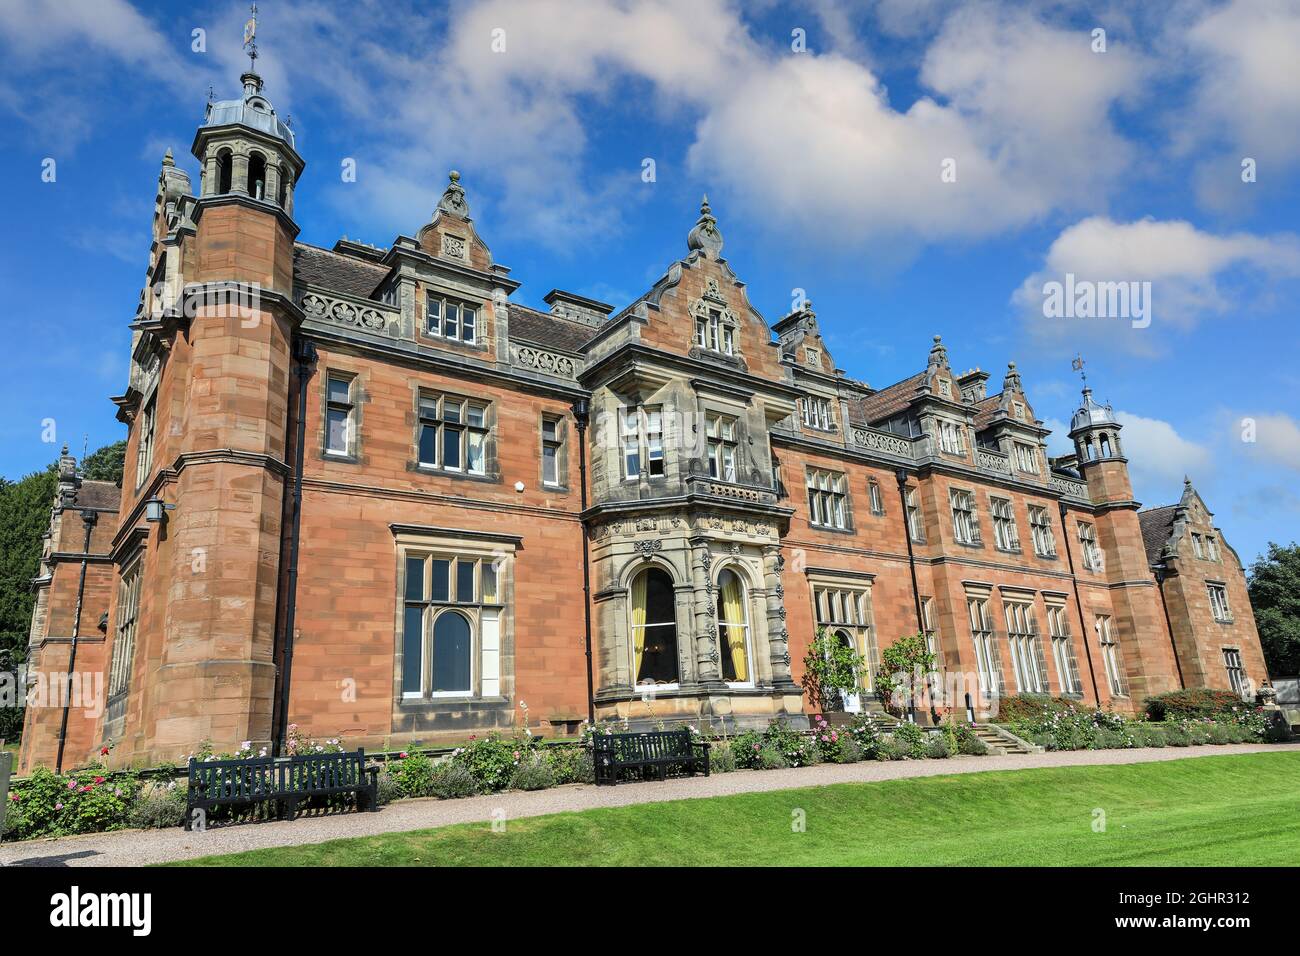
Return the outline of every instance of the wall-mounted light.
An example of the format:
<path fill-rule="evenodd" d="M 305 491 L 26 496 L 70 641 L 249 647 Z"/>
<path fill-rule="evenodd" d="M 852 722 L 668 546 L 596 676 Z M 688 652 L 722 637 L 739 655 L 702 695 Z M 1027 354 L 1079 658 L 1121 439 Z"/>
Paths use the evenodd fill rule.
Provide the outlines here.
<path fill-rule="evenodd" d="M 163 521 L 165 516 L 165 511 L 175 510 L 176 505 L 165 503 L 161 498 L 152 498 L 145 501 L 145 516 L 147 521 L 151 523 L 158 523 Z"/>

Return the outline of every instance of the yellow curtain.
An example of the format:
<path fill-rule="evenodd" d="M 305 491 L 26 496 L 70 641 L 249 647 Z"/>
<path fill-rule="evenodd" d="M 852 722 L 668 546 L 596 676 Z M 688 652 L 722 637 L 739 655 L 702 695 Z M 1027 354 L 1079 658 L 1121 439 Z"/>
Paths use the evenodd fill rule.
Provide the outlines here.
<path fill-rule="evenodd" d="M 642 572 L 633 581 L 631 591 L 632 606 L 631 617 L 633 644 L 633 662 L 632 683 L 636 683 L 638 679 L 644 651 L 648 576 L 647 572 Z"/>
<path fill-rule="evenodd" d="M 728 645 L 737 681 L 744 682 L 749 680 L 745 643 L 743 591 L 740 581 L 734 573 L 728 572 L 723 575 L 721 590 L 723 615 L 726 627 Z"/>

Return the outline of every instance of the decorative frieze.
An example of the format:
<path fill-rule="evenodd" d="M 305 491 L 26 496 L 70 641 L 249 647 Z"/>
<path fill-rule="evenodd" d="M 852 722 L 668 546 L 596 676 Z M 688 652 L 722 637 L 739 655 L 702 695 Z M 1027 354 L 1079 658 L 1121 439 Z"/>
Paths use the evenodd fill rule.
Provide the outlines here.
<path fill-rule="evenodd" d="M 900 457 L 909 458 L 913 457 L 911 440 L 890 433 L 862 427 L 853 427 L 849 429 L 851 441 L 854 445 L 875 451 L 879 451 Z"/>
<path fill-rule="evenodd" d="M 1087 483 L 1055 474 L 1051 474 L 1049 480 L 1049 484 L 1052 489 L 1063 495 L 1088 501 Z"/>
<path fill-rule="evenodd" d="M 976 464 L 980 469 L 1000 474 L 1010 474 L 1011 470 L 1008 457 L 998 452 L 983 448 L 978 448 L 976 452 Z"/>
<path fill-rule="evenodd" d="M 397 310 L 388 310 L 376 305 L 356 303 L 315 292 L 304 292 L 299 299 L 299 304 L 307 317 L 382 333 L 388 332 L 390 327 L 395 327 L 398 320 Z"/>
<path fill-rule="evenodd" d="M 527 346 L 512 346 L 512 364 L 516 367 L 533 370 L 561 378 L 575 379 L 580 370 L 578 362 L 568 356 Z"/>

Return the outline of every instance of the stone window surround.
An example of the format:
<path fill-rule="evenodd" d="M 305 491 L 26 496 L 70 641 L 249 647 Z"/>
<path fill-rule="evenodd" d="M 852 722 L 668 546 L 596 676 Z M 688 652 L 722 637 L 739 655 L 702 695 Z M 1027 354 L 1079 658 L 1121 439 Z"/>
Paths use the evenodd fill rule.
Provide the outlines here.
<path fill-rule="evenodd" d="M 415 472 L 466 481 L 497 483 L 501 482 L 496 453 L 497 429 L 498 422 L 496 401 L 490 399 L 413 383 L 414 423 L 412 442 L 412 460 Z M 470 472 L 464 463 L 460 469 L 447 469 L 440 464 L 434 465 L 421 462 L 419 445 L 421 428 L 420 405 L 421 399 L 436 396 L 441 409 L 441 399 L 448 398 L 468 403 L 472 402 L 484 405 L 485 432 L 482 473 Z M 462 462 L 467 461 L 467 444 L 462 443 L 465 449 L 462 453 Z M 442 452 L 440 427 L 438 451 L 440 461 Z M 465 420 L 459 426 L 468 433 L 469 427 Z"/>
<path fill-rule="evenodd" d="M 861 639 L 865 646 L 854 648 L 867 659 L 867 671 L 862 682 L 862 689 L 865 694 L 873 693 L 875 669 L 879 666 L 880 658 L 874 612 L 873 593 L 874 575 L 866 573 L 861 574 L 833 575 L 809 569 L 805 574 L 807 580 L 813 619 L 815 626 L 824 626 L 832 633 L 837 629 L 846 629 L 852 632 L 855 639 Z M 830 591 L 851 593 L 859 610 L 857 615 L 860 619 L 855 623 L 830 620 L 829 608 L 824 621 L 818 596 Z"/>
<path fill-rule="evenodd" d="M 551 492 L 566 493 L 570 491 L 569 480 L 569 429 L 567 416 L 557 412 L 540 412 L 538 419 L 538 451 L 539 455 L 538 478 L 541 487 Z M 547 482 L 545 474 L 545 457 L 544 450 L 547 444 L 544 434 L 544 425 L 548 422 L 554 422 L 556 426 L 556 483 Z"/>
<path fill-rule="evenodd" d="M 415 319 L 416 342 L 444 346 L 450 344 L 458 349 L 481 352 L 488 352 L 487 316 L 493 303 L 482 301 L 470 294 L 450 286 L 444 287 L 436 286 L 427 279 L 421 281 L 422 294 L 419 298 L 419 313 Z M 468 342 L 461 338 L 449 338 L 441 334 L 432 334 L 427 330 L 428 302 L 431 297 L 443 301 L 442 321 L 445 321 L 446 303 L 452 301 L 459 307 L 472 306 L 475 311 L 475 338 Z"/>
<path fill-rule="evenodd" d="M 1016 517 L 1014 499 L 989 494 L 989 513 L 994 532 L 994 548 L 999 552 L 1013 554 L 1022 554 L 1023 550 L 1020 542 Z M 999 539 L 999 527 L 1006 528 L 1003 532 L 1007 539 L 1005 546 Z M 1005 513 L 999 515 L 999 505 L 1005 505 Z"/>
<path fill-rule="evenodd" d="M 1227 582 L 1218 580 L 1207 580 L 1206 585 L 1213 618 L 1219 624 L 1231 624 L 1235 622 L 1235 618 L 1232 612 L 1227 593 Z M 1216 590 L 1221 597 L 1220 602 L 1216 602 L 1215 598 Z M 1220 603 L 1222 608 L 1222 615 L 1219 609 Z"/>
<path fill-rule="evenodd" d="M 321 413 L 319 458 L 328 461 L 359 464 L 361 459 L 362 407 L 368 399 L 364 385 L 364 372 L 333 364 L 324 368 L 319 376 L 318 386 L 321 403 Z M 352 404 L 347 453 L 328 451 L 329 407 L 329 384 L 331 377 L 347 377 L 350 384 L 350 399 Z"/>
<path fill-rule="evenodd" d="M 412 709 L 459 708 L 466 700 L 508 700 L 512 696 L 514 681 L 514 559 L 520 538 L 453 529 L 417 529 L 407 526 L 392 526 L 395 538 L 396 584 L 393 641 L 393 707 L 395 713 Z M 406 583 L 406 560 L 408 556 L 464 557 L 498 561 L 498 587 L 500 599 L 498 662 L 499 694 L 486 698 L 481 694 L 483 650 L 481 640 L 481 602 L 460 609 L 471 611 L 472 634 L 471 667 L 471 691 L 467 694 L 407 697 L 402 692 L 404 622 Z M 448 610 L 461 606 L 448 603 Z"/>

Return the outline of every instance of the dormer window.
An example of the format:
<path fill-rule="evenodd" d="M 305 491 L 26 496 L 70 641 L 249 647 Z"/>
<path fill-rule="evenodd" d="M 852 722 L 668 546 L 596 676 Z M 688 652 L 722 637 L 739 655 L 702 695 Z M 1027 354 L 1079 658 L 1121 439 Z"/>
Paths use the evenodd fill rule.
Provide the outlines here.
<path fill-rule="evenodd" d="M 807 427 L 828 431 L 834 430 L 835 422 L 831 407 L 831 402 L 825 398 L 814 396 L 808 396 L 800 400 L 800 404 L 803 424 Z"/>
<path fill-rule="evenodd" d="M 471 344 L 476 344 L 478 332 L 477 320 L 478 306 L 430 292 L 426 296 L 426 306 L 425 335 Z"/>
<path fill-rule="evenodd" d="M 956 455 L 964 455 L 966 450 L 964 438 L 964 428 L 956 423 L 941 420 L 938 422 L 940 445 L 943 452 Z"/>
<path fill-rule="evenodd" d="M 706 315 L 701 315 L 696 317 L 695 343 L 698 347 L 730 356 L 734 354 L 734 329 L 724 319 L 722 311 L 717 308 L 709 307 Z"/>
<path fill-rule="evenodd" d="M 1036 475 L 1039 471 L 1036 450 L 1033 446 L 1024 443 L 1016 442 L 1014 446 L 1017 468 L 1021 472 Z"/>

